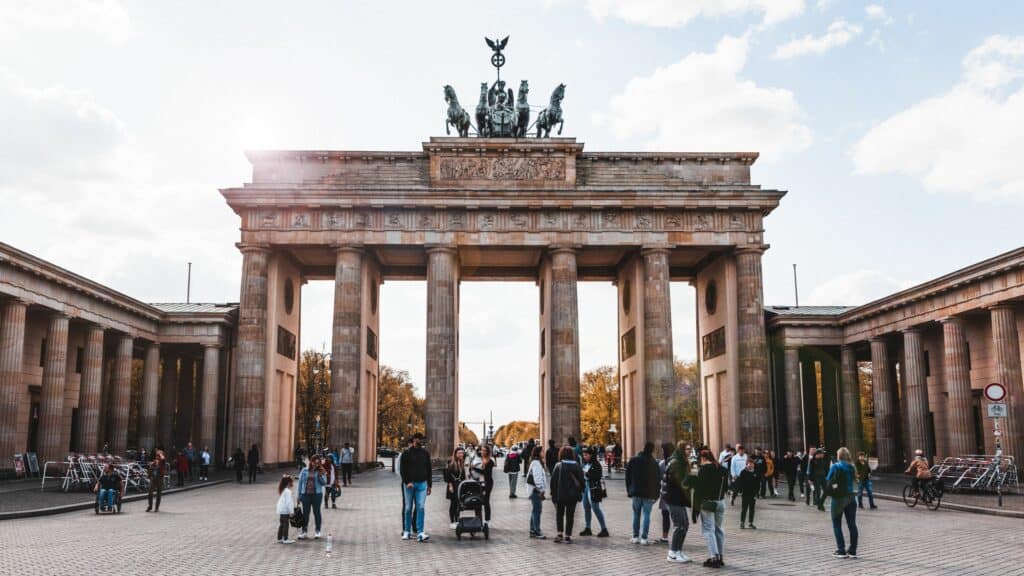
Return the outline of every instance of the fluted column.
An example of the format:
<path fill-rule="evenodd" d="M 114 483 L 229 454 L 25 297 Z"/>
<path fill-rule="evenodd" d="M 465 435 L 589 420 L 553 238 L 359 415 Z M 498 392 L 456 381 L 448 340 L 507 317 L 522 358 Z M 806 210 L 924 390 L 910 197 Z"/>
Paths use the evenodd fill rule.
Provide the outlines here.
<path fill-rule="evenodd" d="M 431 455 L 434 460 L 448 458 L 457 440 L 458 346 L 458 290 L 459 276 L 457 251 L 453 246 L 428 248 L 427 277 L 426 400 L 425 421 Z"/>
<path fill-rule="evenodd" d="M 804 449 L 803 430 L 803 418 L 801 398 L 799 347 L 787 346 L 784 350 L 783 360 L 784 380 L 784 388 L 786 405 L 787 427 L 787 448 L 794 451 Z"/>
<path fill-rule="evenodd" d="M 680 394 L 675 380 L 671 318 L 669 250 L 665 248 L 649 248 L 641 251 L 644 269 L 644 370 L 645 402 L 647 411 L 646 430 L 646 439 L 658 445 L 667 442 L 672 443 L 676 441 L 675 422 L 676 409 L 680 399 Z M 577 403 L 579 393 L 577 388 Z"/>
<path fill-rule="evenodd" d="M 362 332 L 362 318 L 364 287 L 363 282 L 364 251 L 355 245 L 336 248 L 335 284 L 332 343 L 329 443 L 336 448 L 348 441 L 353 446 L 358 446 L 361 363 L 363 351 Z"/>
<path fill-rule="evenodd" d="M 152 451 L 156 442 L 157 412 L 159 389 L 159 369 L 160 347 L 158 343 L 152 342 L 147 345 L 144 361 L 142 387 L 140 393 L 139 425 L 138 442 L 139 446 L 148 451 Z"/>
<path fill-rule="evenodd" d="M 1008 413 L 1002 428 L 1002 447 L 1004 454 L 1014 456 L 1019 463 L 1024 459 L 1024 397 L 1024 385 L 1022 385 L 1021 351 L 1015 316 L 1015 309 L 1011 304 L 996 305 L 990 309 L 994 354 L 995 380 L 1007 388 Z"/>
<path fill-rule="evenodd" d="M 876 454 L 879 460 L 879 466 L 883 468 L 889 468 L 897 464 L 896 459 L 896 429 L 900 416 L 895 410 L 892 400 L 892 383 L 889 370 L 889 357 L 886 343 L 883 338 L 872 338 L 870 342 L 872 362 L 872 381 L 874 410 L 876 433 Z"/>
<path fill-rule="evenodd" d="M 64 396 L 66 375 L 68 331 L 69 317 L 60 313 L 55 313 L 49 318 L 40 401 L 40 414 L 38 428 L 38 446 L 42 461 L 63 461 L 67 454 L 69 441 L 64 436 L 63 419 L 64 415 Z"/>
<path fill-rule="evenodd" d="M 269 248 L 257 245 L 241 245 L 240 249 L 243 255 L 243 268 L 240 301 L 237 354 L 237 381 L 232 418 L 233 440 L 246 451 L 251 444 L 261 444 L 263 439 L 266 386 L 267 325 L 268 267 Z"/>
<path fill-rule="evenodd" d="M 111 452 L 116 455 L 123 455 L 127 449 L 127 437 L 129 418 L 133 348 L 134 344 L 132 336 L 123 334 L 118 341 L 112 386 L 112 417 L 111 422 L 112 430 L 108 432 L 111 443 Z"/>
<path fill-rule="evenodd" d="M 862 429 L 859 382 L 856 355 L 853 346 L 845 345 L 841 347 L 841 396 L 843 441 L 850 450 L 854 456 L 862 449 Z"/>
<path fill-rule="evenodd" d="M 741 441 L 752 446 L 768 446 L 772 445 L 771 411 L 769 393 L 767 348 L 764 318 L 761 258 L 765 248 L 760 246 L 740 247 L 736 251 L 739 379 L 740 421 Z"/>
<path fill-rule="evenodd" d="M 972 454 L 975 450 L 973 423 L 973 402 L 968 359 L 969 351 L 962 318 L 956 317 L 942 318 L 944 353 L 944 381 L 948 398 L 946 403 L 947 409 L 946 426 L 950 452 L 947 456 L 956 456 Z"/>
<path fill-rule="evenodd" d="M 924 352 L 920 329 L 912 328 L 903 331 L 905 371 L 906 383 L 905 387 L 911 450 L 922 449 L 927 457 L 932 456 L 930 447 L 928 419 L 929 407 L 925 367 Z"/>
<path fill-rule="evenodd" d="M 17 415 L 19 407 L 18 397 L 24 386 L 22 379 L 27 303 L 16 298 L 4 302 L 0 322 L 0 458 L 10 459 L 15 452 L 20 452 L 23 446 L 17 446 Z M 11 465 L 8 460 L 1 463 L 0 467 L 6 467 Z"/>
<path fill-rule="evenodd" d="M 195 367 L 196 359 L 187 351 L 180 357 L 179 375 L 177 385 L 177 411 L 175 424 L 174 445 L 181 449 L 194 440 L 192 433 L 195 403 L 195 386 L 196 378 Z"/>
<path fill-rule="evenodd" d="M 551 377 L 551 438 L 561 445 L 570 437 L 580 439 L 580 393 L 577 276 L 576 251 L 565 247 L 555 247 L 550 250 L 551 268 L 550 305 L 549 311 L 551 336 Z"/>
<path fill-rule="evenodd" d="M 220 360 L 220 347 L 207 344 L 204 348 L 201 412 L 201 431 L 198 448 L 208 447 L 214 456 L 216 448 L 216 425 Z"/>
<path fill-rule="evenodd" d="M 97 452 L 101 448 L 99 440 L 104 342 L 104 328 L 97 325 L 90 325 L 87 330 L 86 339 L 83 354 L 83 363 L 81 375 L 79 398 L 79 437 L 76 443 L 78 450 L 84 452 Z"/>
<path fill-rule="evenodd" d="M 160 386 L 159 415 L 159 435 L 155 445 L 169 449 L 174 442 L 174 428 L 177 406 L 177 383 L 178 355 L 165 347 L 163 354 L 162 382 Z"/>

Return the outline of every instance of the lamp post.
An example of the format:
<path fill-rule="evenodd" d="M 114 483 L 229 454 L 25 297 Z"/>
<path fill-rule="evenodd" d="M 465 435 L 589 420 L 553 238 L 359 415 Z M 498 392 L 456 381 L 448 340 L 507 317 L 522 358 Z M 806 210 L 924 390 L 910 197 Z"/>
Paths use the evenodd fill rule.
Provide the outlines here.
<path fill-rule="evenodd" d="M 321 443 L 321 438 L 320 425 L 321 417 L 319 413 L 315 417 L 316 444 L 316 451 L 319 452 Z"/>
<path fill-rule="evenodd" d="M 615 435 L 617 432 L 616 424 L 612 422 L 608 430 L 609 440 L 610 445 L 614 445 Z M 614 448 L 611 455 L 611 462 L 608 467 L 608 477 L 611 478 L 612 477 L 612 473 L 615 467 L 615 463 Z M 606 456 L 606 462 L 608 459 Z"/>

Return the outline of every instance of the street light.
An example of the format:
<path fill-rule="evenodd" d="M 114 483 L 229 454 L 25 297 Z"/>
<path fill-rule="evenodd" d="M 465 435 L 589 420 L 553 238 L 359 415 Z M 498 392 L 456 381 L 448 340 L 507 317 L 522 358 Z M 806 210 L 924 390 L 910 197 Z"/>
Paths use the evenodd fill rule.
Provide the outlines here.
<path fill-rule="evenodd" d="M 316 449 L 318 453 L 320 449 L 321 439 L 320 425 L 321 417 L 318 413 L 315 417 L 316 441 Z"/>
<path fill-rule="evenodd" d="M 614 439 L 617 432 L 616 424 L 614 422 L 610 424 L 608 431 L 610 444 L 614 444 Z M 612 453 L 611 463 L 608 468 L 608 477 L 611 478 L 615 465 L 614 447 Z"/>

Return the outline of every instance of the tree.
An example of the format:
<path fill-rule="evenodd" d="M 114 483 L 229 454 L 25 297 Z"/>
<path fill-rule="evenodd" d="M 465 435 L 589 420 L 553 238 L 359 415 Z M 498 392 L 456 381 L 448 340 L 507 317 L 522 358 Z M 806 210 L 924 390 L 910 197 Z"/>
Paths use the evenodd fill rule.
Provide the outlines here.
<path fill-rule="evenodd" d="M 693 444 L 699 444 L 701 440 L 701 414 L 697 384 L 699 376 L 697 363 L 693 361 L 683 361 L 676 359 L 674 363 L 674 369 L 676 380 L 676 384 L 680 391 L 680 403 L 677 407 L 675 418 L 675 424 L 676 438 L 687 441 Z"/>
<path fill-rule="evenodd" d="M 459 443 L 466 444 L 477 445 L 479 444 L 479 440 L 476 434 L 466 426 L 464 422 L 459 422 Z"/>
<path fill-rule="evenodd" d="M 532 439 L 536 439 L 540 437 L 539 426 L 538 422 L 518 421 L 512 421 L 507 424 L 500 426 L 495 433 L 493 441 L 495 445 L 499 446 L 508 447 L 519 442 L 526 442 Z"/>
<path fill-rule="evenodd" d="M 416 432 L 425 433 L 425 399 L 416 395 L 414 386 L 408 371 L 395 369 L 381 365 L 378 383 L 378 421 L 377 432 L 379 446 L 400 447 L 404 440 Z"/>
<path fill-rule="evenodd" d="M 602 366 L 584 373 L 580 383 L 581 397 L 581 411 L 580 416 L 581 440 L 584 444 L 595 445 L 604 445 L 608 440 L 608 430 L 613 423 L 620 429 L 620 397 L 617 371 L 611 366 Z"/>
<path fill-rule="evenodd" d="M 296 408 L 295 415 L 297 444 L 301 446 L 314 447 L 318 440 L 322 446 L 329 437 L 330 423 L 329 419 L 330 399 L 330 363 L 328 354 L 310 349 L 303 352 L 299 364 L 299 374 L 296 391 Z M 320 424 L 319 437 L 316 426 L 316 415 L 320 415 Z"/>

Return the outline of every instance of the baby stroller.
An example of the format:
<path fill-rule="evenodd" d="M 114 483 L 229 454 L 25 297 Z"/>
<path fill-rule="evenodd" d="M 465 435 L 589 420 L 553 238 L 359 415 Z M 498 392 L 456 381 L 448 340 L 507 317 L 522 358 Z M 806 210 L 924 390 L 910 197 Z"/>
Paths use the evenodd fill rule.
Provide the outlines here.
<path fill-rule="evenodd" d="M 460 514 L 457 522 L 456 531 L 457 539 L 461 540 L 463 534 L 469 534 L 472 538 L 477 533 L 482 532 L 485 540 L 489 539 L 489 528 L 482 520 L 482 510 L 484 502 L 484 486 L 482 482 L 474 480 L 465 480 L 459 483 L 457 493 L 458 505 Z M 462 511 L 472 511 L 474 516 L 461 516 Z"/>

